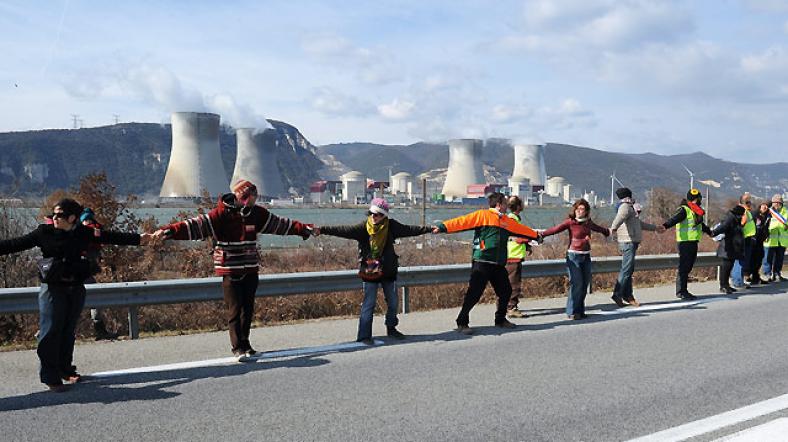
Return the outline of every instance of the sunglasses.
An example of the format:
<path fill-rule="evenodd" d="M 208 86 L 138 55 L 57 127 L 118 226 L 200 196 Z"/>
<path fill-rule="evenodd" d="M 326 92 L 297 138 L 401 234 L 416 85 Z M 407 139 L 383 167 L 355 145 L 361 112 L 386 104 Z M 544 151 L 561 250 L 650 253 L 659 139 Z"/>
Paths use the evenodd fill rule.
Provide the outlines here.
<path fill-rule="evenodd" d="M 53 214 L 49 217 L 52 219 L 66 219 L 67 217 L 67 215 L 63 212 L 53 212 Z"/>

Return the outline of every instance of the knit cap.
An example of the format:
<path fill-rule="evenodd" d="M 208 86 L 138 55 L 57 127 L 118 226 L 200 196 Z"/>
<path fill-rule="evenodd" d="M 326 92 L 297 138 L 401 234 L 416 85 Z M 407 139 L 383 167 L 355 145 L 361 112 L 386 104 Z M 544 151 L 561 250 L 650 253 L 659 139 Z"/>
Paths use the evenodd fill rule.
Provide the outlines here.
<path fill-rule="evenodd" d="M 781 194 L 776 194 L 772 197 L 771 202 L 778 202 L 782 203 L 783 202 L 783 198 Z"/>
<path fill-rule="evenodd" d="M 257 189 L 255 185 L 251 182 L 247 180 L 241 179 L 232 186 L 231 189 L 236 195 L 240 203 L 246 204 L 250 196 L 257 195 Z"/>
<path fill-rule="evenodd" d="M 388 217 L 389 205 L 384 199 L 380 198 L 374 198 L 371 203 L 369 210 L 372 213 L 378 213 Z"/>
<path fill-rule="evenodd" d="M 702 199 L 702 195 L 698 189 L 694 188 L 687 192 L 686 199 L 689 200 L 694 200 L 699 198 Z"/>
<path fill-rule="evenodd" d="M 619 188 L 615 191 L 616 195 L 619 199 L 630 198 L 632 197 L 632 193 L 630 189 L 625 187 L 621 187 L 623 188 Z"/>

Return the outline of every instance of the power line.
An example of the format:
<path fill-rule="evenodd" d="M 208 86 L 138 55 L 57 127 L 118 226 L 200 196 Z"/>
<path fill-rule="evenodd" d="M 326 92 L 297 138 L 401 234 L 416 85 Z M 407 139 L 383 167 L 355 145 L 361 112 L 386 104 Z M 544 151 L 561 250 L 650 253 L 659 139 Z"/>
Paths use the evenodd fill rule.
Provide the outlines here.
<path fill-rule="evenodd" d="M 79 115 L 75 114 L 71 114 L 72 120 L 72 128 L 74 129 L 78 129 Z"/>
<path fill-rule="evenodd" d="M 117 114 L 113 114 L 114 123 L 115 125 L 119 124 L 119 115 Z"/>

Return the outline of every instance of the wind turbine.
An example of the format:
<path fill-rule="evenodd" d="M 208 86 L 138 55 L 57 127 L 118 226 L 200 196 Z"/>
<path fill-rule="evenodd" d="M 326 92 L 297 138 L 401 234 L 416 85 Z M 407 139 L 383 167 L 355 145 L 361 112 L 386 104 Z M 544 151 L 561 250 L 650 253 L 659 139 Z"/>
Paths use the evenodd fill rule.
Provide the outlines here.
<path fill-rule="evenodd" d="M 611 179 L 611 190 L 610 205 L 612 206 L 614 203 L 614 190 L 615 184 L 616 182 L 623 187 L 627 187 L 616 177 L 616 174 L 615 169 L 610 177 Z"/>
<path fill-rule="evenodd" d="M 688 173 L 690 177 L 690 189 L 693 189 L 694 187 L 694 173 L 690 170 L 683 164 L 682 165 L 682 166 Z"/>

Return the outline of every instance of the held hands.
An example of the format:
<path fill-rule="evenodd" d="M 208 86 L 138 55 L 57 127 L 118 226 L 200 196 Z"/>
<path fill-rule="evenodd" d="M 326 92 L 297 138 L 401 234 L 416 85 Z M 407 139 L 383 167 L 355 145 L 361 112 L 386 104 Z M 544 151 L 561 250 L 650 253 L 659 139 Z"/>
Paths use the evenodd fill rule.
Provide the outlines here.
<path fill-rule="evenodd" d="M 318 226 L 312 226 L 311 231 L 312 236 L 316 237 L 320 236 L 321 232 L 321 228 Z"/>
<path fill-rule="evenodd" d="M 433 234 L 437 234 L 441 233 L 439 227 L 435 226 L 431 226 L 432 232 Z"/>
<path fill-rule="evenodd" d="M 656 232 L 659 234 L 663 234 L 667 229 L 662 225 L 658 225 L 656 229 Z"/>

